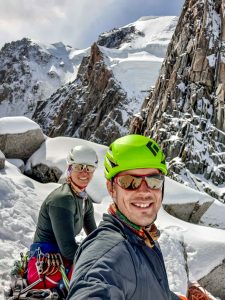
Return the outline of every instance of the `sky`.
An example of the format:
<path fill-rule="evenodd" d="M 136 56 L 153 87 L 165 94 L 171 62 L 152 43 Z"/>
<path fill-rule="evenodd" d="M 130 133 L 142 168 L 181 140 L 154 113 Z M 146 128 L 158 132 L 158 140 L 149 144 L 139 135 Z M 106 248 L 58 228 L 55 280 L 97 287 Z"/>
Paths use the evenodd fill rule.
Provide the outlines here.
<path fill-rule="evenodd" d="M 170 287 L 174 292 L 186 294 L 188 278 L 192 282 L 203 277 L 225 260 L 225 222 L 224 218 L 225 206 L 220 202 L 207 195 L 191 189 L 166 177 L 164 204 L 168 204 L 191 205 L 196 204 L 200 206 L 207 202 L 212 204 L 201 219 L 202 226 L 185 222 L 170 215 L 161 208 L 156 223 L 161 232 L 159 242 L 164 256 Z M 17 159 L 6 161 L 5 168 L 0 171 L 0 300 L 4 289 L 9 283 L 9 271 L 15 259 L 19 259 L 19 252 L 28 250 L 34 236 L 40 205 L 48 194 L 60 184 L 52 183 L 42 184 L 24 175 L 21 171 L 24 167 L 24 163 Z M 29 159 L 25 167 L 28 171 L 30 167 L 40 163 L 59 168 L 65 175 L 66 165 L 66 156 L 70 149 L 76 145 L 88 144 L 96 150 L 99 160 L 99 166 L 95 172 L 93 179 L 87 189 L 88 193 L 94 201 L 95 217 L 98 224 L 102 220 L 102 212 L 106 212 L 108 207 L 112 200 L 107 192 L 103 172 L 103 161 L 107 147 L 102 145 L 75 138 L 65 137 L 48 138 L 41 146 Z M 10 127 L 10 133 L 23 133 L 27 130 L 38 129 L 39 125 L 24 117 L 4 118 L 5 132 Z M 83 231 L 77 238 L 78 243 L 86 236 Z M 214 282 L 220 283 L 220 278 L 214 272 Z M 209 228 L 209 224 L 219 228 Z"/>
<path fill-rule="evenodd" d="M 6 0 L 0 0 L 0 48 L 6 43 L 27 37 L 45 43 L 51 43 L 62 42 L 66 45 L 81 49 L 89 47 L 93 42 L 97 40 L 98 35 L 106 31 L 123 26 L 135 21 L 142 16 L 179 16 L 184 2 L 184 0 L 124 0 L 84 0 L 80 1 L 68 0 L 60 1 L 62 0 Z"/>

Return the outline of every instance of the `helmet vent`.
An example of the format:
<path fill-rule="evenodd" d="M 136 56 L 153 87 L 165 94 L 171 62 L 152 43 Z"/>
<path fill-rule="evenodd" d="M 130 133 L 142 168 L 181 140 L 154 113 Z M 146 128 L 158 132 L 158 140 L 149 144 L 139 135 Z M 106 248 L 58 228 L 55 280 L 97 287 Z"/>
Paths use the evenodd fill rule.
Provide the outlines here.
<path fill-rule="evenodd" d="M 112 168 L 119 166 L 118 165 L 111 161 L 110 162 Z"/>
<path fill-rule="evenodd" d="M 106 156 L 105 158 L 107 162 L 110 167 L 111 168 L 118 167 L 118 164 L 114 163 L 111 158 Z M 106 166 L 108 170 L 109 169 L 106 163 L 105 166 L 105 168 Z"/>
<path fill-rule="evenodd" d="M 166 164 L 165 159 L 165 158 L 160 162 L 165 165 Z"/>
<path fill-rule="evenodd" d="M 147 145 L 145 146 L 147 146 L 154 156 L 156 156 L 159 150 L 158 146 L 151 141 L 149 141 Z"/>

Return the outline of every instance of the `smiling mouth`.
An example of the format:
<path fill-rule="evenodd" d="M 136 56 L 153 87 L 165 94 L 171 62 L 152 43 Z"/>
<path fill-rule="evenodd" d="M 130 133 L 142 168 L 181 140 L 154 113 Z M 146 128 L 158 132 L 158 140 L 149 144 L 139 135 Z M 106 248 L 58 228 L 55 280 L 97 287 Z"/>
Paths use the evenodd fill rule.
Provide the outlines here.
<path fill-rule="evenodd" d="M 132 205 L 136 206 L 134 207 L 143 208 L 148 208 L 154 203 L 132 203 Z"/>
<path fill-rule="evenodd" d="M 86 178 L 79 178 L 80 181 L 85 182 L 89 180 Z"/>

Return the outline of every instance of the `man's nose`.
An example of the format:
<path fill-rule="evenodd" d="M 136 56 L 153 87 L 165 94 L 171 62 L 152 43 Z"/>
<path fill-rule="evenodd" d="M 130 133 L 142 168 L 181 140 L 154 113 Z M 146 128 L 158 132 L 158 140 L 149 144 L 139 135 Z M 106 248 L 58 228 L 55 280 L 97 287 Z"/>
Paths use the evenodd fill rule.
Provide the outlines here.
<path fill-rule="evenodd" d="M 142 179 L 141 186 L 140 184 L 139 191 L 141 191 L 148 192 L 152 190 L 148 187 L 148 186 L 145 180 L 146 179 Z"/>

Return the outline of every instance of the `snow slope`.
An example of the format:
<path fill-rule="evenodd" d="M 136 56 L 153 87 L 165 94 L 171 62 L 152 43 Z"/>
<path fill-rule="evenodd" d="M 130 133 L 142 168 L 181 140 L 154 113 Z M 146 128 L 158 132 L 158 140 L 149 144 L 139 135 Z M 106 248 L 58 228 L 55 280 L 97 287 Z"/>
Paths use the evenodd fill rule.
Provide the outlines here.
<path fill-rule="evenodd" d="M 139 108 L 143 102 L 144 97 L 148 94 L 150 87 L 154 85 L 159 73 L 161 65 L 166 53 L 167 47 L 177 24 L 178 18 L 173 16 L 168 16 L 166 17 L 143 17 L 132 23 L 131 23 L 119 29 L 122 30 L 133 26 L 139 34 L 130 34 L 129 38 L 126 41 L 122 42 L 118 48 L 111 48 L 101 47 L 101 49 L 107 58 L 106 62 L 109 68 L 112 70 L 115 77 L 121 84 L 122 88 L 127 92 L 128 98 L 134 102 L 131 104 Z"/>
<path fill-rule="evenodd" d="M 6 168 L 0 171 L 0 273 L 1 281 L 0 286 L 1 294 L 9 279 L 9 270 L 13 263 L 14 259 L 19 259 L 19 253 L 28 249 L 33 237 L 37 220 L 39 208 L 48 193 L 58 186 L 56 183 L 44 184 L 39 183 L 23 175 L 16 165 L 18 165 L 18 160 L 14 166 L 12 159 L 11 162 L 6 162 Z M 195 225 L 179 220 L 169 215 L 162 208 L 157 219 L 157 224 L 161 231 L 160 243 L 165 259 L 170 285 L 173 291 L 185 293 L 186 291 L 188 278 L 192 280 L 197 280 L 201 278 L 221 263 L 225 258 L 225 231 L 221 229 L 210 228 L 205 226 Z M 44 162 L 50 166 L 54 165 L 64 171 L 66 164 L 65 158 L 67 153 L 70 148 L 78 144 L 89 144 L 96 150 L 99 157 L 99 167 L 94 175 L 93 180 L 88 188 L 88 192 L 95 201 L 95 214 L 98 224 L 101 219 L 102 213 L 107 211 L 108 206 L 111 201 L 106 190 L 103 172 L 103 164 L 104 154 L 107 147 L 80 139 L 63 137 L 56 138 L 48 139 L 39 150 L 34 153 L 28 162 L 26 167 L 29 168 L 33 164 Z M 189 203 L 191 198 L 197 199 L 208 196 L 181 185 L 167 178 L 165 192 L 166 196 L 164 202 Z M 225 206 L 215 201 L 212 206 L 214 213 L 214 218 L 220 219 L 221 228 L 225 228 L 225 222 L 224 218 L 225 210 Z M 85 235 L 82 231 L 77 240 L 82 240 Z M 187 255 L 187 260 L 184 255 L 184 250 Z M 207 220 L 208 211 L 205 215 Z M 15 128 L 14 132 L 20 130 Z"/>

